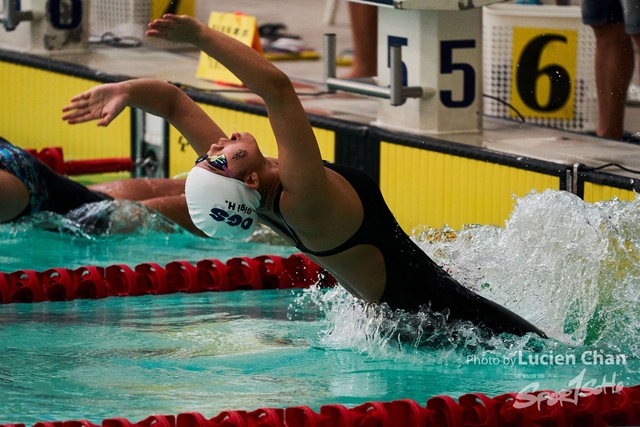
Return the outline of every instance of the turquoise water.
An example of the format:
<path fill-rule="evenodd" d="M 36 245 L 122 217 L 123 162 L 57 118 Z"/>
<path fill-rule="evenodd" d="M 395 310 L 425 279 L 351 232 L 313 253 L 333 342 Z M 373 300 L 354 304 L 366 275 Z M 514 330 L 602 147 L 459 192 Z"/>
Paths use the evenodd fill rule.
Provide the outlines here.
<path fill-rule="evenodd" d="M 0 305 L 0 423 L 82 419 L 94 421 L 121 416 L 135 422 L 151 414 L 197 411 L 210 418 L 223 410 L 306 405 L 318 410 L 321 405 L 337 403 L 350 406 L 366 402 L 410 398 L 424 404 L 428 398 L 441 393 L 456 397 L 468 392 L 483 392 L 492 397 L 505 392 L 540 389 L 561 390 L 577 386 L 630 385 L 640 384 L 640 334 L 638 324 L 640 289 L 640 203 L 615 201 L 590 205 L 566 193 L 548 191 L 521 198 L 505 227 L 476 226 L 457 231 L 419 227 L 413 235 L 423 249 L 466 285 L 508 307 L 544 329 L 553 339 L 543 341 L 535 337 L 487 336 L 468 324 L 439 327 L 437 316 L 421 315 L 390 317 L 383 308 L 364 307 L 342 290 L 253 291 L 118 298 L 51 303 Z M 0 271 L 124 263 L 133 266 L 143 262 L 196 261 L 207 258 L 227 259 L 237 255 L 288 254 L 293 252 L 268 233 L 255 237 L 253 242 L 227 243 L 199 238 L 174 230 L 171 225 L 145 213 L 134 234 L 124 234 L 111 222 L 105 235 L 91 237 L 69 218 L 46 216 L 16 224 L 0 226 Z"/>

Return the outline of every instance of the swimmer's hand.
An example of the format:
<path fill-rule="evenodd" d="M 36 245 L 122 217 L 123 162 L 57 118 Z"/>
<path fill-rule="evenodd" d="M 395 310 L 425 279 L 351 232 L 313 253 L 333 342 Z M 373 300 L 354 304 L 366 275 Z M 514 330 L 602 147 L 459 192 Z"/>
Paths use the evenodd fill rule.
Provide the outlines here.
<path fill-rule="evenodd" d="M 70 104 L 62 108 L 63 114 L 62 119 L 71 124 L 81 123 L 96 120 L 98 126 L 108 126 L 127 106 L 127 95 L 123 83 L 102 84 L 72 98 Z"/>
<path fill-rule="evenodd" d="M 207 28 L 203 23 L 187 15 L 164 14 L 162 18 L 156 19 L 148 24 L 147 36 L 160 38 L 175 42 L 182 42 L 193 43 L 199 36 L 202 31 Z"/>

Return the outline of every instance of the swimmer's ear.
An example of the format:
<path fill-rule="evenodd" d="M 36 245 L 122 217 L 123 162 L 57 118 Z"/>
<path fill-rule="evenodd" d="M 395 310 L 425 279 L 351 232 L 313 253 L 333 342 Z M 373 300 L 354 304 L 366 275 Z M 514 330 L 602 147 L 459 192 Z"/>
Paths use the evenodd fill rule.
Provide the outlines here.
<path fill-rule="evenodd" d="M 253 190 L 257 190 L 259 185 L 259 178 L 257 172 L 256 173 L 255 171 L 250 173 L 245 177 L 244 182 L 247 187 Z"/>

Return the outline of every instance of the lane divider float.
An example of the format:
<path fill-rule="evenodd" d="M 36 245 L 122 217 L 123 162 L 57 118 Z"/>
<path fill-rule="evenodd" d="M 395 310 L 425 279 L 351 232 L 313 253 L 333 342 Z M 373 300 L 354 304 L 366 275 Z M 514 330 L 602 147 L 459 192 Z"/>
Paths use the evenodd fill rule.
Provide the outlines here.
<path fill-rule="evenodd" d="M 306 288 L 315 284 L 324 287 L 336 285 L 336 281 L 329 273 L 302 254 L 293 254 L 288 257 L 272 255 L 262 255 L 254 258 L 246 257 L 234 257 L 225 262 L 215 259 L 204 259 L 194 264 L 183 260 L 170 262 L 164 266 L 151 262 L 143 263 L 133 267 L 123 264 L 116 264 L 105 267 L 95 266 L 85 266 L 74 269 L 62 268 L 53 268 L 42 271 L 26 269 L 5 273 L 0 272 L 0 303 L 31 303 L 49 301 L 66 301 L 78 299 L 97 299 L 115 296 L 130 296 L 171 294 L 179 292 L 194 293 L 214 291 L 218 292 L 244 290 Z"/>
<path fill-rule="evenodd" d="M 138 422 L 132 422 L 123 417 L 103 419 L 100 425 L 85 420 L 38 422 L 31 427 L 415 427 L 571 427 L 640 426 L 640 384 L 632 387 L 622 387 L 610 386 L 593 389 L 577 389 L 560 392 L 542 391 L 523 393 L 507 393 L 491 398 L 481 393 L 471 393 L 460 396 L 457 400 L 445 395 L 429 398 L 424 407 L 414 400 L 404 399 L 387 402 L 369 402 L 350 408 L 338 404 L 322 405 L 319 413 L 307 406 L 299 406 L 284 408 L 260 408 L 254 411 L 232 410 L 223 411 L 210 419 L 197 412 L 187 412 L 176 415 L 152 415 Z M 25 427 L 25 424 L 0 424 L 0 427 Z"/>
<path fill-rule="evenodd" d="M 133 170 L 134 166 L 134 161 L 130 158 L 109 158 L 81 160 L 64 160 L 63 149 L 60 147 L 46 147 L 39 151 L 35 149 L 26 149 L 27 152 L 45 164 L 53 170 L 58 173 L 71 176 L 87 174 L 95 174 L 113 172 L 124 172 Z"/>

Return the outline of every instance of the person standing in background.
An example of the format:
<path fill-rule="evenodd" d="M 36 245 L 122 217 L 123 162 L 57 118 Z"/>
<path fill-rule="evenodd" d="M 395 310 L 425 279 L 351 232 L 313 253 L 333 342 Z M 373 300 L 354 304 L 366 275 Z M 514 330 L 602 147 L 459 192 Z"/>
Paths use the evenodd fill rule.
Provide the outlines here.
<path fill-rule="evenodd" d="M 583 23 L 593 29 L 596 41 L 595 52 L 595 70 L 599 115 L 597 136 L 611 139 L 622 140 L 624 136 L 624 129 L 625 107 L 628 89 L 633 75 L 635 62 L 634 45 L 640 46 L 640 0 L 582 0 L 581 4 L 582 18 Z"/>
<path fill-rule="evenodd" d="M 373 77 L 377 75 L 377 38 L 378 16 L 378 7 L 367 4 L 353 2 L 349 1 L 348 4 L 352 36 L 353 50 L 353 61 L 351 69 L 343 78 L 358 78 Z"/>

